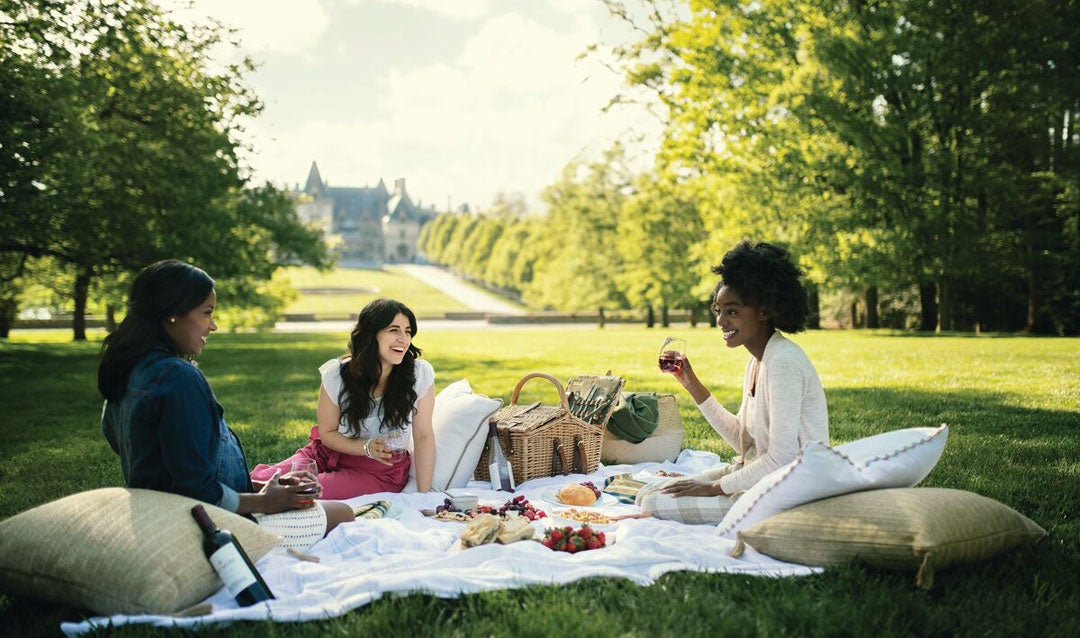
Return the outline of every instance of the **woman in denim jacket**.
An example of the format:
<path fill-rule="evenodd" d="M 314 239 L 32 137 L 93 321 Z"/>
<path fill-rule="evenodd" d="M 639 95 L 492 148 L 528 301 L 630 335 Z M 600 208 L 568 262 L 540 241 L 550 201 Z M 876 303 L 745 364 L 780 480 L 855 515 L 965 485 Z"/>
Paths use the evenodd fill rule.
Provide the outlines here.
<path fill-rule="evenodd" d="M 98 389 L 105 399 L 101 428 L 112 449 L 120 456 L 123 478 L 129 487 L 159 490 L 190 497 L 248 516 L 284 537 L 284 546 L 306 550 L 339 523 L 353 519 L 352 509 L 344 503 L 312 500 L 312 496 L 299 494 L 299 476 L 276 473 L 263 483 L 252 483 L 240 441 L 225 422 L 223 407 L 217 401 L 203 373 L 192 362 L 205 345 L 209 334 L 218 328 L 212 316 L 217 301 L 213 281 L 203 270 L 177 260 L 164 260 L 146 268 L 133 281 L 127 314 L 120 326 L 105 339 L 103 356 L 98 371 Z"/>

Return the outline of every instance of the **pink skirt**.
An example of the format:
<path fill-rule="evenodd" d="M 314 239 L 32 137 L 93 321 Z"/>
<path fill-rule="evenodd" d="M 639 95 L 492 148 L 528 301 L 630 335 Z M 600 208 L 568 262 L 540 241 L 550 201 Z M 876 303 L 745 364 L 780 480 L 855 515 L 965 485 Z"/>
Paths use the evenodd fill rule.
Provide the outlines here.
<path fill-rule="evenodd" d="M 273 465 L 259 464 L 250 472 L 251 480 L 262 482 L 268 481 L 277 469 L 283 474 L 290 472 L 293 459 L 308 458 L 315 459 L 318 465 L 319 479 L 323 489 L 321 498 L 339 500 L 380 492 L 400 492 L 408 481 L 411 462 L 411 455 L 392 465 L 387 465 L 363 455 L 342 454 L 325 446 L 321 440 L 317 426 L 313 427 L 310 434 L 310 442 L 290 457 Z"/>

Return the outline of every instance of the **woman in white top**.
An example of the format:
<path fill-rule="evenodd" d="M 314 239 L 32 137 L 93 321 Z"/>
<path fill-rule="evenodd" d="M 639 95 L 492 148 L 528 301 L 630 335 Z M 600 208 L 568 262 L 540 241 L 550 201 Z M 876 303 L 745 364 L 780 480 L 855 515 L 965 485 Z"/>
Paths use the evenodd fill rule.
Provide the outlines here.
<path fill-rule="evenodd" d="M 427 361 L 419 359 L 421 352 L 411 341 L 417 332 L 416 316 L 406 305 L 394 300 L 376 298 L 361 311 L 350 338 L 349 354 L 328 361 L 319 368 L 322 380 L 317 411 L 317 426 L 312 428 L 309 443 L 290 458 L 274 465 L 258 465 L 250 474 L 255 481 L 280 469 L 287 470 L 295 458 L 312 458 L 316 460 L 324 498 L 343 499 L 379 492 L 400 492 L 407 483 L 411 464 L 416 463 L 417 491 L 425 492 L 431 489 L 435 449 L 432 421 L 434 402 L 434 370 Z M 404 443 L 411 435 L 414 452 L 402 451 Z M 394 438 L 400 441 L 395 454 Z"/>
<path fill-rule="evenodd" d="M 723 408 L 698 378 L 688 360 L 673 375 L 693 398 L 709 424 L 733 447 L 737 455 L 731 463 L 701 474 L 648 485 L 639 492 L 636 501 L 643 511 L 654 516 L 689 523 L 718 523 L 739 495 L 769 473 L 793 461 L 803 446 L 810 441 L 829 442 L 827 404 L 817 372 L 801 348 L 779 332 L 799 332 L 805 328 L 809 311 L 806 292 L 799 280 L 802 274 L 785 250 L 769 244 L 743 242 L 727 253 L 713 272 L 721 276 L 712 307 L 727 348 L 744 347 L 751 355 L 745 371 L 742 402 L 736 415 Z"/>

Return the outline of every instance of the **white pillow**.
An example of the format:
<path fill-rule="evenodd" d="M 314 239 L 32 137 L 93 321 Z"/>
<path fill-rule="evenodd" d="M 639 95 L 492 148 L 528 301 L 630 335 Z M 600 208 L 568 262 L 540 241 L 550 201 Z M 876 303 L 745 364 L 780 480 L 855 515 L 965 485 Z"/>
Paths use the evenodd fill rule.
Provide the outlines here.
<path fill-rule="evenodd" d="M 473 393 L 467 380 L 463 379 L 448 385 L 435 396 L 433 416 L 433 427 L 436 446 L 432 490 L 443 490 L 465 486 L 471 478 L 482 453 L 486 440 L 488 418 L 503 405 L 501 400 Z M 410 469 L 410 478 L 403 491 L 416 492 L 416 468 L 414 463 Z M 412 452 L 412 440 L 408 447 Z"/>
<path fill-rule="evenodd" d="M 913 486 L 927 476 L 939 460 L 947 440 L 948 428 L 944 424 L 937 428 L 909 428 L 871 436 L 832 448 L 820 442 L 807 443 L 795 460 L 764 477 L 738 499 L 719 524 L 716 534 L 735 540 L 736 532 L 750 527 L 773 515 L 803 504 L 825 498 L 865 490 Z"/>

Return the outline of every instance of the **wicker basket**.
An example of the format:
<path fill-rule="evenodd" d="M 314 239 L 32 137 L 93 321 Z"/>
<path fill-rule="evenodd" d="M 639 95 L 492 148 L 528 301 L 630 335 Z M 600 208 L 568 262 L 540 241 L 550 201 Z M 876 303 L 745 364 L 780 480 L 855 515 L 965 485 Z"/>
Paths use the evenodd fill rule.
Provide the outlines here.
<path fill-rule="evenodd" d="M 685 429 L 682 423 L 676 399 L 673 394 L 657 394 L 659 418 L 658 426 L 648 438 L 637 444 L 621 439 L 605 429 L 603 436 L 603 460 L 605 464 L 633 464 L 649 461 L 657 462 L 674 461 L 681 452 L 685 435 Z"/>
<path fill-rule="evenodd" d="M 587 424 L 570 413 L 564 388 L 557 378 L 545 373 L 533 372 L 524 376 L 515 387 L 509 405 L 499 409 L 491 418 L 496 420 L 501 445 L 512 467 L 515 480 L 519 484 L 534 478 L 552 476 L 557 441 L 566 453 L 568 463 L 563 466 L 563 473 L 569 473 L 574 457 L 575 445 L 579 446 L 585 462 L 584 473 L 590 473 L 599 468 L 603 429 Z M 554 385 L 559 395 L 559 406 L 545 406 L 538 403 L 527 405 L 517 405 L 521 389 L 526 382 L 535 378 L 546 379 Z M 490 480 L 489 469 L 490 444 L 486 444 L 475 472 L 475 479 L 483 481 Z"/>
<path fill-rule="evenodd" d="M 566 391 L 569 408 L 571 413 L 587 423 L 601 429 L 606 426 L 618 402 L 625 380 L 608 372 L 604 375 L 580 375 L 567 380 Z"/>

